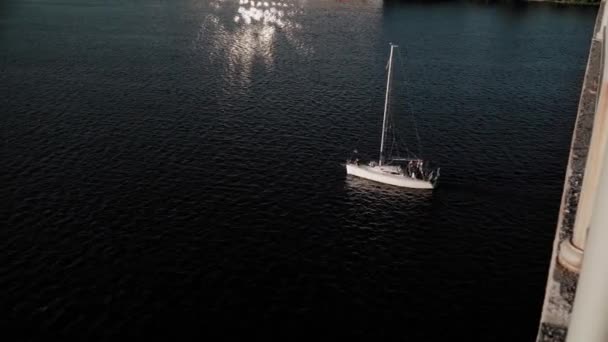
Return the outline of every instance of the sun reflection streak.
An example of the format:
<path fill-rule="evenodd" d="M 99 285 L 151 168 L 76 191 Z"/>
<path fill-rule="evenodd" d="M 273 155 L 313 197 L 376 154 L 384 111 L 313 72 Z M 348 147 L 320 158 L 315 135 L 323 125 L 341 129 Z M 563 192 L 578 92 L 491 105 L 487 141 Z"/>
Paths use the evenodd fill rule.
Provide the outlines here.
<path fill-rule="evenodd" d="M 302 25 L 297 22 L 297 17 L 303 13 L 303 0 L 282 1 L 224 0 L 216 0 L 211 3 L 212 12 L 205 17 L 200 37 L 211 38 L 213 45 L 212 53 L 226 60 L 231 79 L 240 83 L 250 83 L 253 62 L 260 62 L 268 68 L 272 68 L 275 59 L 274 52 L 276 41 L 279 36 L 283 38 L 300 54 L 307 55 L 312 52 L 310 47 L 298 38 L 298 34 L 302 29 Z M 217 51 L 223 51 L 224 54 L 217 55 Z"/>

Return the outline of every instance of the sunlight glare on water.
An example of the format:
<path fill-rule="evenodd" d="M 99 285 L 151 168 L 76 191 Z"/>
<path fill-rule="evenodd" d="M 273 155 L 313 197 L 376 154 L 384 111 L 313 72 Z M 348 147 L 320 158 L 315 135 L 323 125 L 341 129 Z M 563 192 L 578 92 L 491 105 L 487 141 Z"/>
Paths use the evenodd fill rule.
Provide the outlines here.
<path fill-rule="evenodd" d="M 7 203 L 6 225 L 0 231 L 0 248 L 5 256 L 0 266 L 0 301 L 6 326 L 24 340 L 64 337 L 80 340 L 115 340 L 128 335 L 141 339 L 185 332 L 279 336 L 288 341 L 303 332 L 325 337 L 399 338 L 415 341 L 531 341 L 536 333 L 571 137 L 596 9 L 539 3 L 408 2 L 371 0 L 243 1 L 6 0 L 0 6 L 0 80 L 5 89 L 3 110 L 2 197 Z M 424 157 L 442 167 L 439 187 L 431 192 L 398 189 L 346 176 L 343 164 L 353 148 L 372 158 L 378 157 L 389 41 L 400 45 L 407 92 L 396 92 L 395 128 L 412 143 L 416 134 L 404 108 L 414 112 Z"/>

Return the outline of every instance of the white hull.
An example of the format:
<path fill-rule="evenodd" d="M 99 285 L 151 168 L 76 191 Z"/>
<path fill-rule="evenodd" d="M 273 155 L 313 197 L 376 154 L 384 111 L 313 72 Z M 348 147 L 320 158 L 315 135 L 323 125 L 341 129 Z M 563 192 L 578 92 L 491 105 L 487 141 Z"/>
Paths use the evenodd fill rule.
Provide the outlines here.
<path fill-rule="evenodd" d="M 402 187 L 421 189 L 433 189 L 434 187 L 433 183 L 424 180 L 416 179 L 400 174 L 392 174 L 382 167 L 373 167 L 365 165 L 357 165 L 348 163 L 346 167 L 347 174 L 363 178 L 377 182 Z"/>

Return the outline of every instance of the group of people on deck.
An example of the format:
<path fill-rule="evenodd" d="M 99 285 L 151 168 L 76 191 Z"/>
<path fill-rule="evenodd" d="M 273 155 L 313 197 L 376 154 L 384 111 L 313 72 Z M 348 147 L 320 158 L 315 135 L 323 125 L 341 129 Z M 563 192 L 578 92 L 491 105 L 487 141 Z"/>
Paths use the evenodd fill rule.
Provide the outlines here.
<path fill-rule="evenodd" d="M 433 170 L 429 172 L 429 170 L 425 170 L 425 164 L 424 160 L 418 159 L 413 159 L 406 162 L 404 166 L 399 166 L 399 173 L 414 179 L 431 180 L 438 176 L 438 170 L 436 171 Z M 351 162 L 358 166 L 359 166 L 361 162 L 358 156 L 357 150 L 354 150 L 354 155 L 349 162 Z M 374 167 L 378 165 L 377 163 L 372 161 L 369 164 L 370 167 Z"/>

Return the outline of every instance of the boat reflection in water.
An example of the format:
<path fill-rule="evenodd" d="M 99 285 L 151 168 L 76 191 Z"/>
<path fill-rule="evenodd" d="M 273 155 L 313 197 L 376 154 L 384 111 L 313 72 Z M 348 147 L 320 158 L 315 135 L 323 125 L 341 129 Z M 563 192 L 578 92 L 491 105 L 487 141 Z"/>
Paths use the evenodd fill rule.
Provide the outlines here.
<path fill-rule="evenodd" d="M 362 178 L 356 176 L 348 175 L 345 181 L 345 187 L 346 193 L 352 196 L 368 196 L 372 195 L 377 201 L 380 197 L 390 202 L 394 200 L 405 201 L 419 202 L 420 204 L 429 202 L 433 197 L 433 193 L 425 190 L 426 189 L 408 189 L 405 192 L 403 188 L 396 187 Z"/>
<path fill-rule="evenodd" d="M 394 222 L 393 229 L 407 229 L 413 226 L 411 222 L 423 222 L 429 225 L 436 212 L 438 203 L 436 197 L 432 191 L 417 189 L 406 189 L 376 182 L 350 175 L 345 178 L 344 195 L 348 210 L 347 218 L 355 221 L 363 229 L 379 229 L 374 223 L 378 214 L 382 213 L 385 220 L 390 220 Z"/>

